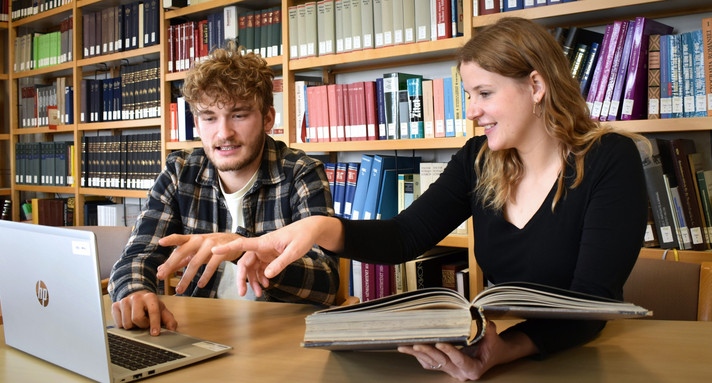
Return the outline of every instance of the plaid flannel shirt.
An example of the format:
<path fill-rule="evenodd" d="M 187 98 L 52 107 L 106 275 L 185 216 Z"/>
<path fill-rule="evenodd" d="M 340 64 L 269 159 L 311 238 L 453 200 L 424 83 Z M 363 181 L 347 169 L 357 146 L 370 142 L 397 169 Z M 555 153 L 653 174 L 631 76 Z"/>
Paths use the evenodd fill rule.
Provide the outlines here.
<path fill-rule="evenodd" d="M 168 156 L 165 168 L 157 179 L 149 194 L 126 248 L 112 270 L 108 289 L 114 302 L 136 291 L 143 290 L 158 292 L 157 269 L 170 255 L 173 248 L 158 246 L 158 239 L 173 234 L 199 234 L 231 231 L 232 224 L 225 200 L 219 186 L 217 171 L 200 147 L 191 153 L 184 151 L 174 152 Z M 299 219 L 313 215 L 333 215 L 332 200 L 322 163 L 305 155 L 303 151 L 293 150 L 267 136 L 257 181 L 244 197 L 243 208 L 245 228 L 240 228 L 237 233 L 246 236 L 258 236 L 275 230 Z M 309 253 L 289 266 L 279 275 L 271 280 L 265 294 L 268 301 L 306 302 L 327 305 L 333 305 L 339 283 L 338 260 L 315 246 Z M 204 297 L 216 297 L 223 265 L 216 272 L 204 288 L 198 288 L 197 283 L 204 269 L 204 264 L 186 290 L 185 295 Z"/>

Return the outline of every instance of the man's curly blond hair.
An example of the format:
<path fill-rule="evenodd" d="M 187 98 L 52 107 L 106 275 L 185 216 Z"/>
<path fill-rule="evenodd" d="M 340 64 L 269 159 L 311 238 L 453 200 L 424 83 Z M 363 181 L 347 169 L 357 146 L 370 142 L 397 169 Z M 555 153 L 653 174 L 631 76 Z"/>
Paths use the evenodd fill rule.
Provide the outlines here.
<path fill-rule="evenodd" d="M 188 72 L 183 85 L 182 92 L 194 115 L 198 113 L 198 106 L 205 102 L 209 102 L 208 106 L 230 107 L 237 102 L 254 101 L 264 117 L 273 105 L 273 83 L 274 73 L 263 58 L 253 53 L 242 54 L 242 48 L 231 42 L 227 47 L 213 50 L 207 60 L 195 64 Z"/>

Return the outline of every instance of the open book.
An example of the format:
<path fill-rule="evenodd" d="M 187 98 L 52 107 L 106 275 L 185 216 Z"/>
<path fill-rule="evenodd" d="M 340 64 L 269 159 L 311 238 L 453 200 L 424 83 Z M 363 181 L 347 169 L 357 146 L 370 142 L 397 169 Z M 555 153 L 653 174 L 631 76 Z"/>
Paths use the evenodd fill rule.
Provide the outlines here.
<path fill-rule="evenodd" d="M 314 347 L 334 350 L 381 349 L 393 349 L 401 345 L 423 344 L 441 342 L 469 345 L 475 343 L 484 335 L 487 319 L 511 318 L 545 318 L 603 320 L 652 316 L 652 312 L 633 304 L 533 283 L 513 282 L 493 286 L 478 294 L 471 303 L 454 291 L 446 288 L 428 288 L 390 296 L 349 306 L 337 307 L 318 311 L 306 317 L 306 326 L 303 347 Z"/>

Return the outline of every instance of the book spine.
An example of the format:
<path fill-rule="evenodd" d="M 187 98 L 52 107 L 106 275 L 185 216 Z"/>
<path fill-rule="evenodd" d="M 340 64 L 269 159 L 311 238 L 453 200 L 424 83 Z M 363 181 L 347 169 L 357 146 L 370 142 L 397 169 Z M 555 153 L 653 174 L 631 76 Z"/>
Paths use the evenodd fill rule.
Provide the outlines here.
<path fill-rule="evenodd" d="M 712 116 L 712 17 L 702 19 L 702 44 L 703 52 L 705 93 L 707 102 L 707 111 L 706 109 L 707 116 Z"/>

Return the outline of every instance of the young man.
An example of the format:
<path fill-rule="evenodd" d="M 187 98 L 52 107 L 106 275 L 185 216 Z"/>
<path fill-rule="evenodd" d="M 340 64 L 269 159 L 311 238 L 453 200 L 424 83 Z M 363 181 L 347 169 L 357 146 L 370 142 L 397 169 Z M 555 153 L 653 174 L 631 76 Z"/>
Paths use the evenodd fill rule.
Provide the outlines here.
<path fill-rule="evenodd" d="M 188 73 L 183 86 L 183 94 L 189 104 L 203 145 L 202 149 L 174 152 L 167 157 L 165 169 L 157 178 L 124 252 L 110 274 L 109 292 L 113 301 L 112 314 L 118 327 L 150 328 L 152 334 L 159 335 L 161 325 L 173 330 L 177 324 L 172 315 L 157 297 L 158 279 L 167 279 L 178 269 L 186 267 L 176 290 L 178 294 L 203 297 L 234 298 L 244 295 L 244 291 L 237 292 L 235 257 L 215 257 L 210 249 L 239 237 L 259 236 L 306 217 L 316 215 L 333 216 L 332 200 L 322 163 L 267 136 L 275 121 L 272 90 L 273 72 L 260 57 L 253 54 L 242 55 L 235 46 L 215 50 L 207 61 L 197 64 Z M 268 286 L 254 285 L 248 297 L 277 301 L 306 302 L 327 305 L 333 304 L 338 286 L 338 261 L 315 247 L 298 262 L 270 281 Z"/>

